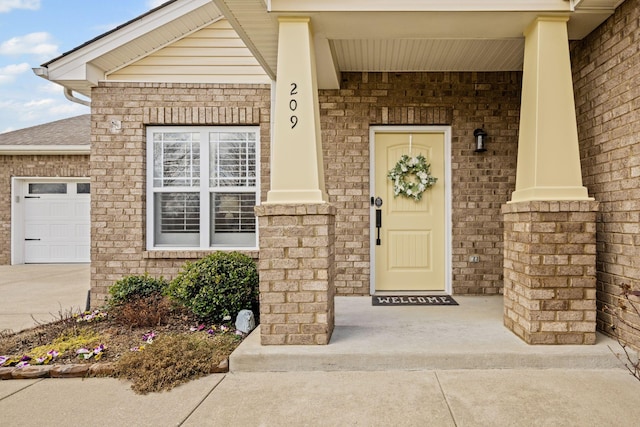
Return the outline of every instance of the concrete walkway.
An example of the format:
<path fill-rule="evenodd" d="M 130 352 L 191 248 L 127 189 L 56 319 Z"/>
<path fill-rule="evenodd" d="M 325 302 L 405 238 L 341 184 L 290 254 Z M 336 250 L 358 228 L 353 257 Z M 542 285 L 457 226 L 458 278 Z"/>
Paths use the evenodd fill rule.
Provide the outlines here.
<path fill-rule="evenodd" d="M 5 330 L 19 331 L 35 326 L 39 323 L 46 323 L 59 318 L 60 313 L 66 313 L 72 310 L 76 311 L 85 309 L 87 294 L 90 282 L 90 266 L 86 264 L 67 264 L 63 265 L 31 264 L 30 265 L 0 266 L 0 331 Z"/>
<path fill-rule="evenodd" d="M 168 392 L 139 396 L 132 392 L 128 383 L 112 379 L 56 379 L 0 381 L 0 426 L 84 425 L 93 424 L 125 426 L 453 426 L 633 426 L 640 420 L 640 383 L 627 372 L 611 352 L 618 344 L 602 335 L 595 346 L 528 346 L 501 325 L 502 297 L 456 297 L 459 307 L 371 307 L 370 297 L 336 298 L 336 330 L 329 346 L 260 346 L 256 330 L 231 357 L 231 373 L 206 376 Z M 62 307 L 83 307 L 88 285 L 88 266 L 17 266 L 25 269 L 0 267 L 0 325 L 5 329 L 11 319 L 32 314 L 47 320 Z M 63 291 L 63 286 L 73 283 L 78 286 Z M 21 328 L 17 321 L 11 329 Z"/>
<path fill-rule="evenodd" d="M 169 392 L 140 396 L 134 394 L 126 383 L 113 379 L 56 379 L 0 381 L 0 426 L 82 425 L 92 424 L 120 426 L 361 426 L 564 426 L 635 426 L 640 418 L 640 383 L 622 369 L 602 370 L 446 370 L 422 371 L 242 373 L 212 375 L 184 385 Z"/>

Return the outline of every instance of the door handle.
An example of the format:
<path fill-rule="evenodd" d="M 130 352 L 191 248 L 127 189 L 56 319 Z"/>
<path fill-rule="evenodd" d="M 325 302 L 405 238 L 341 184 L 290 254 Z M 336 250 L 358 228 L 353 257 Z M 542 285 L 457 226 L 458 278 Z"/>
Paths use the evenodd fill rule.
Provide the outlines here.
<path fill-rule="evenodd" d="M 41 239 L 29 238 L 25 238 L 25 241 L 41 241 Z"/>
<path fill-rule="evenodd" d="M 382 213 L 381 209 L 376 209 L 376 222 L 377 234 L 376 245 L 379 246 L 381 245 L 380 230 L 382 226 Z"/>

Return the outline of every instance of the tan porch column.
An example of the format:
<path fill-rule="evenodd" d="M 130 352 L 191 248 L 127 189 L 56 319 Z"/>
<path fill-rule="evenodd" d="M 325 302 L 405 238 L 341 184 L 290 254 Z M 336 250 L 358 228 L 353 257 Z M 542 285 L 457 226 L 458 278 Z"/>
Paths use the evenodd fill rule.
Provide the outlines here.
<path fill-rule="evenodd" d="M 598 203 L 589 198 L 582 181 L 568 41 L 567 17 L 540 17 L 535 20 L 526 32 L 516 185 L 511 202 L 503 206 L 504 226 L 504 325 L 529 344 L 594 344 L 596 335 L 596 268 L 596 242 L 595 223 Z"/>
<path fill-rule="evenodd" d="M 525 49 L 516 184 L 516 190 L 512 195 L 512 202 L 539 200 L 593 200 L 588 197 L 587 190 L 582 184 L 577 128 L 567 29 L 568 17 L 540 17 L 535 20 L 525 32 Z"/>
<path fill-rule="evenodd" d="M 259 223 L 260 320 L 261 340 L 262 345 L 315 345 L 328 344 L 334 327 L 334 276 L 335 208 L 327 203 L 328 199 L 325 191 L 315 59 L 309 18 L 288 18 L 280 18 L 277 78 L 274 113 L 274 132 L 271 148 L 271 188 L 263 205 L 255 208 Z"/>
<path fill-rule="evenodd" d="M 274 112 L 275 117 L 272 146 L 271 175 L 271 188 L 267 196 L 267 203 L 321 203 L 329 201 L 325 191 L 316 71 L 315 56 L 309 18 L 284 17 L 279 19 L 279 33 L 276 96 Z"/>

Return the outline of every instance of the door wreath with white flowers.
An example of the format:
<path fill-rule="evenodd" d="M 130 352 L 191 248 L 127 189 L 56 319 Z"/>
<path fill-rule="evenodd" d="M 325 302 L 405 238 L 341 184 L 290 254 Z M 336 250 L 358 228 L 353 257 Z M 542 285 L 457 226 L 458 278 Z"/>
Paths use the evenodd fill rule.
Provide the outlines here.
<path fill-rule="evenodd" d="M 433 177 L 430 172 L 430 164 L 428 164 L 425 157 L 421 154 L 414 157 L 404 154 L 395 166 L 388 173 L 388 178 L 392 181 L 394 188 L 394 197 L 401 196 L 413 199 L 416 201 L 420 201 L 424 192 L 431 187 L 437 182 L 437 178 Z"/>

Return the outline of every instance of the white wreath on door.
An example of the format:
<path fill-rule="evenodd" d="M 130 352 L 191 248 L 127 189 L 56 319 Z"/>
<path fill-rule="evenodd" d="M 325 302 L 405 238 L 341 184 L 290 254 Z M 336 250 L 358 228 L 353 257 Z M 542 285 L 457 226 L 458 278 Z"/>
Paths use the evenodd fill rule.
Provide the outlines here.
<path fill-rule="evenodd" d="M 414 157 L 404 154 L 395 166 L 388 173 L 388 178 L 392 181 L 394 188 L 394 197 L 401 196 L 413 199 L 416 201 L 420 201 L 424 192 L 435 184 L 438 178 L 432 176 L 430 170 L 430 165 L 422 154 L 420 154 Z"/>

